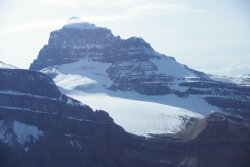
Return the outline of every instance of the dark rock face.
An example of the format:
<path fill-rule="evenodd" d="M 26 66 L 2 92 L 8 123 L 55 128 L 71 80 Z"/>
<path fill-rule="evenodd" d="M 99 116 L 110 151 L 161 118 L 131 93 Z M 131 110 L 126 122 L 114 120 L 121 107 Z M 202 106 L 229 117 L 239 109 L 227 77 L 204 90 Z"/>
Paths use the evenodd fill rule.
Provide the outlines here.
<path fill-rule="evenodd" d="M 100 162 L 92 160 L 91 157 L 94 159 L 99 157 L 103 159 L 102 154 L 107 153 L 109 144 L 113 148 L 118 147 L 131 137 L 122 128 L 116 125 L 106 112 L 102 111 L 94 111 L 86 105 L 83 105 L 77 101 L 61 94 L 51 79 L 45 75 L 41 73 L 24 70 L 0 70 L 1 81 L 0 85 L 0 135 L 1 147 L 3 147 L 3 152 L 0 152 L 1 157 L 8 156 L 5 161 L 0 161 L 5 166 L 35 166 L 81 166 L 87 164 L 90 166 L 97 166 Z M 81 155 L 89 161 L 89 163 L 79 157 Z M 70 154 L 68 158 L 64 159 L 65 154 Z M 94 150 L 99 150 L 100 153 L 95 154 Z M 85 148 L 80 155 L 81 148 Z M 90 157 L 88 157 L 87 153 L 90 153 Z M 121 143 L 114 144 L 119 141 Z"/>
<path fill-rule="evenodd" d="M 73 62 L 85 57 L 89 57 L 93 60 L 104 62 L 115 62 L 123 60 L 138 59 L 149 59 L 150 56 L 156 56 L 156 55 L 150 45 L 143 40 L 139 38 L 133 37 L 126 40 L 123 40 L 119 37 L 114 36 L 109 29 L 96 27 L 92 29 L 86 29 L 82 30 L 71 28 L 65 27 L 58 31 L 55 31 L 50 34 L 50 38 L 48 44 L 44 46 L 41 50 L 39 54 L 38 59 L 33 62 L 30 67 L 30 70 L 40 70 L 49 66 L 54 65 L 58 65 Z M 136 52 L 136 54 L 131 54 L 132 52 Z"/>
<path fill-rule="evenodd" d="M 185 86 L 188 88 L 186 92 L 179 94 L 183 96 L 194 95 L 203 95 L 204 100 L 210 104 L 221 108 L 226 112 L 229 113 L 239 115 L 245 118 L 250 118 L 250 107 L 249 103 L 250 97 L 250 87 L 237 85 L 236 84 L 220 82 L 219 81 L 199 82 L 184 82 L 179 85 Z"/>
<path fill-rule="evenodd" d="M 59 166 L 64 167 L 76 167 L 80 166 L 93 167 L 105 166 L 110 167 L 135 167 L 142 166 L 153 167 L 157 166 L 164 167 L 176 167 L 201 166 L 208 167 L 213 166 L 232 167 L 237 166 L 248 167 L 250 163 L 250 124 L 248 120 L 242 118 L 219 113 L 215 113 L 204 119 L 190 125 L 186 130 L 175 136 L 162 135 L 154 136 L 148 139 L 130 134 L 126 132 L 120 127 L 116 125 L 106 112 L 102 111 L 94 111 L 86 105 L 82 105 L 77 101 L 61 94 L 51 80 L 43 74 L 36 72 L 21 70 L 0 70 L 1 77 L 6 79 L 1 80 L 0 93 L 0 167 L 12 167 L 16 166 L 25 167 L 41 166 L 54 167 Z M 34 86 L 42 90 L 46 87 L 51 92 L 45 92 L 34 89 Z M 16 85 L 12 84 L 14 80 L 18 81 Z"/>
<path fill-rule="evenodd" d="M 58 98 L 61 94 L 54 83 L 52 79 L 41 73 L 33 71 L 21 70 L 9 70 L 5 69 L 7 70 L 1 70 L 0 76 L 1 80 L 0 85 L 0 91 L 8 91 L 8 90 L 35 95 L 44 96 L 54 98 Z"/>
<path fill-rule="evenodd" d="M 250 124 L 249 120 L 243 118 L 225 114 L 221 113 L 214 113 L 187 128 L 182 132 L 179 135 L 186 140 L 188 140 L 193 147 L 192 152 L 190 149 L 191 154 L 195 155 L 195 158 L 191 156 L 183 161 L 183 166 L 232 166 L 246 166 L 250 164 L 250 154 L 249 150 L 250 138 Z"/>
<path fill-rule="evenodd" d="M 196 141 L 213 140 L 230 141 L 228 140 L 235 141 L 246 141 L 250 138 L 250 134 L 249 127 L 250 129 L 250 124 L 249 120 L 241 117 L 236 117 L 236 116 L 223 113 L 213 113 L 201 120 L 197 121 L 197 122 L 190 125 L 183 131 L 176 135 L 180 135 L 180 136 L 189 140 L 195 139 Z"/>

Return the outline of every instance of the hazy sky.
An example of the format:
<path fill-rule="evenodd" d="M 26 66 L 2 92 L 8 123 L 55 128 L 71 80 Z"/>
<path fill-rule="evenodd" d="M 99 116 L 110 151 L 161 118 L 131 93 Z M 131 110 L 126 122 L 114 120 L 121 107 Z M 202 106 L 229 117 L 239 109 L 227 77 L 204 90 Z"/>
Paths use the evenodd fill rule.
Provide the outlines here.
<path fill-rule="evenodd" d="M 123 38 L 127 38 L 131 36 L 138 36 L 143 38 L 152 45 L 154 49 L 167 55 L 175 57 L 178 62 L 199 70 L 203 70 L 207 72 L 228 75 L 237 75 L 243 73 L 250 73 L 250 0 L 137 0 L 0 0 L 0 61 L 23 68 L 28 68 L 30 63 L 37 57 L 39 51 L 48 40 L 51 31 L 61 28 L 68 18 L 75 16 L 80 17 L 89 22 L 95 23 L 98 26 L 104 26 L 110 28 L 115 35 L 119 35 Z"/>

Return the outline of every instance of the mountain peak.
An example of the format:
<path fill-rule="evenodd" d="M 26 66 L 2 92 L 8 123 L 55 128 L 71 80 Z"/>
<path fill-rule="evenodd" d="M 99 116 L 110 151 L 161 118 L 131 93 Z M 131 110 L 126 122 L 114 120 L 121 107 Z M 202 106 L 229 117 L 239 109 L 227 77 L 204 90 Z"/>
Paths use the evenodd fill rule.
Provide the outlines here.
<path fill-rule="evenodd" d="M 89 23 L 84 21 L 80 18 L 76 17 L 73 17 L 69 18 L 67 22 L 63 27 L 63 28 L 67 28 L 82 29 L 91 29 L 96 28 L 95 24 Z"/>

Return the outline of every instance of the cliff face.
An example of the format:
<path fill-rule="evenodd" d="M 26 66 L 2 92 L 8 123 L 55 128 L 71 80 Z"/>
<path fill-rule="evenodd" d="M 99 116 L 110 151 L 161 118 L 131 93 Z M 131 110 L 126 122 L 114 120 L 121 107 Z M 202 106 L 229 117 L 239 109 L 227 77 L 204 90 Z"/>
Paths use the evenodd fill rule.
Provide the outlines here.
<path fill-rule="evenodd" d="M 142 39 L 141 38 L 133 37 L 125 40 L 120 38 L 119 36 L 115 37 L 109 29 L 100 27 L 93 27 L 85 29 L 80 29 L 73 27 L 65 26 L 61 29 L 56 31 L 51 32 L 48 44 L 43 47 L 38 55 L 38 59 L 33 62 L 30 67 L 31 70 L 40 70 L 49 66 L 54 65 L 59 65 L 74 62 L 87 57 L 90 59 L 95 61 L 112 63 L 134 59 L 135 60 L 145 61 L 151 58 L 160 58 L 161 55 L 153 50 L 151 46 Z"/>
<path fill-rule="evenodd" d="M 150 45 L 141 38 L 133 37 L 126 39 L 122 39 L 118 36 L 114 36 L 109 29 L 100 27 L 87 23 L 77 23 L 77 27 L 76 24 L 65 25 L 62 29 L 51 32 L 48 44 L 43 47 L 40 51 L 37 59 L 31 64 L 30 69 L 38 71 L 48 67 L 57 67 L 61 65 L 76 62 L 84 59 L 90 62 L 99 62 L 100 65 L 105 63 L 110 65 L 105 70 L 107 76 L 113 83 L 108 87 L 114 90 L 124 90 L 122 91 L 134 90 L 140 93 L 150 95 L 154 95 L 174 93 L 174 91 L 170 88 L 171 84 L 177 84 L 179 80 L 185 81 L 186 76 L 192 79 L 208 79 L 206 75 L 200 72 L 191 69 L 186 66 L 179 63 L 172 57 L 166 56 L 155 51 Z"/>
<path fill-rule="evenodd" d="M 113 148 L 123 146 L 130 137 L 122 128 L 116 125 L 106 112 L 102 111 L 94 111 L 89 107 L 79 102 L 60 93 L 52 80 L 44 74 L 25 70 L 0 70 L 0 140 L 7 152 L 3 151 L 2 155 L 8 158 L 2 163 L 14 166 L 18 165 L 23 166 L 71 166 L 88 164 L 90 166 L 99 164 L 101 162 L 92 161 L 88 163 L 83 160 L 85 158 L 90 161 L 90 157 L 103 159 L 108 152 Z M 70 157 L 63 159 L 66 153 Z M 110 149 L 106 147 L 110 145 Z M 97 153 L 93 152 L 97 149 Z"/>

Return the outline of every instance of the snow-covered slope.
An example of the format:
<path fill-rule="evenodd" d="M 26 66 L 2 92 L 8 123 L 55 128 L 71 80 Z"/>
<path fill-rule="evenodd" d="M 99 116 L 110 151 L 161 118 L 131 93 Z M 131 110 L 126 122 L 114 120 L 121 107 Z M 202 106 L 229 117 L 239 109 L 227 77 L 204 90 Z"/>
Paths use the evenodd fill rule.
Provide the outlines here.
<path fill-rule="evenodd" d="M 203 116 L 197 113 L 184 109 L 178 107 L 174 107 L 169 105 L 152 102 L 136 100 L 129 99 L 118 97 L 112 96 L 105 93 L 85 93 L 80 91 L 73 90 L 69 91 L 65 91 L 68 95 L 90 106 L 95 109 L 101 109 L 106 110 L 116 123 L 122 126 L 127 131 L 135 134 L 144 136 L 148 136 L 148 133 L 174 133 L 179 131 L 183 129 L 185 124 L 190 118 L 202 118 Z"/>
<path fill-rule="evenodd" d="M 181 98 L 175 95 L 149 96 L 144 95 L 131 91 L 127 92 L 119 91 L 114 91 L 110 89 L 106 89 L 114 82 L 108 77 L 106 70 L 110 65 L 110 63 L 102 63 L 86 59 L 82 59 L 76 62 L 66 64 L 56 67 L 56 66 L 43 69 L 41 72 L 54 76 L 55 83 L 60 87 L 62 92 L 86 104 L 95 109 L 102 109 L 108 112 L 115 122 L 125 128 L 129 132 L 145 136 L 149 133 L 174 133 L 182 129 L 189 118 L 202 118 L 203 116 L 195 112 L 208 113 L 219 109 L 211 106 L 197 97 L 194 96 L 189 98 Z"/>

